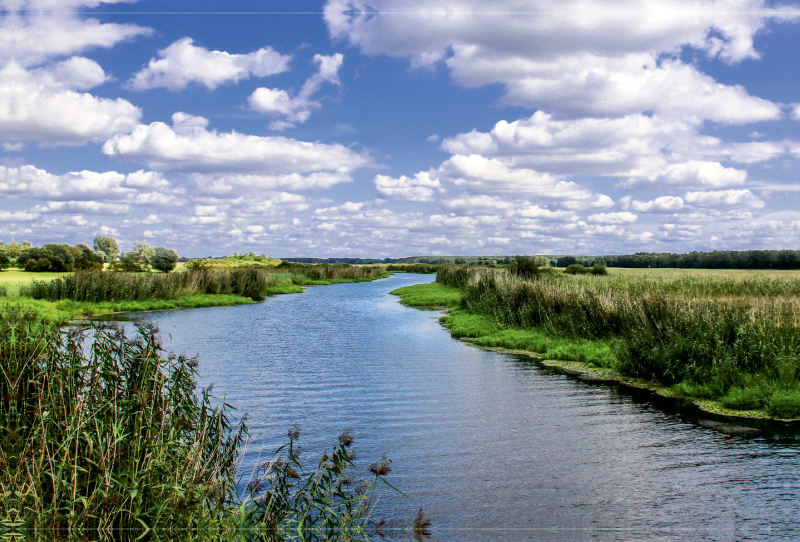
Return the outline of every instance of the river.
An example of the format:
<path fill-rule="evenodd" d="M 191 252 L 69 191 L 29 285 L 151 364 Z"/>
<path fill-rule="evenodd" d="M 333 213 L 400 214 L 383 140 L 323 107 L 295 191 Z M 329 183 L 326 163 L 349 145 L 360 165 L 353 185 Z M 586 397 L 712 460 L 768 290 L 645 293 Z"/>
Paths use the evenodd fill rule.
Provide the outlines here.
<path fill-rule="evenodd" d="M 244 462 L 253 464 L 260 450 L 271 450 L 285 442 L 288 428 L 298 423 L 304 460 L 315 465 L 323 449 L 330 450 L 343 429 L 353 430 L 358 465 L 364 470 L 384 452 L 393 460 L 389 480 L 410 497 L 384 491 L 376 515 L 407 524 L 420 507 L 432 521 L 432 539 L 447 541 L 511 540 L 794 540 L 800 538 L 800 441 L 794 438 L 731 436 L 707 429 L 612 386 L 589 383 L 536 365 L 527 358 L 481 350 L 452 339 L 437 321 L 441 313 L 403 307 L 389 292 L 402 286 L 434 280 L 434 276 L 402 274 L 374 282 L 309 288 L 303 295 L 275 296 L 255 305 L 153 313 L 143 316 L 160 326 L 167 349 L 200 357 L 201 385 L 215 384 L 215 392 L 247 414 L 254 438 Z"/>

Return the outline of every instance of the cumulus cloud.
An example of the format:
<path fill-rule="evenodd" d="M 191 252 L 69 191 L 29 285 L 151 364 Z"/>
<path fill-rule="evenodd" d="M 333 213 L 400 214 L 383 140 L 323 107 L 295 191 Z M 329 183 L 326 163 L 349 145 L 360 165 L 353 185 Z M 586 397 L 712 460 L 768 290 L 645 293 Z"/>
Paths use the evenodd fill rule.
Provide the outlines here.
<path fill-rule="evenodd" d="M 13 61 L 25 66 L 32 66 L 55 58 L 69 56 L 97 48 L 110 48 L 119 43 L 137 37 L 151 34 L 152 30 L 131 24 L 104 23 L 95 19 L 79 17 L 75 9 L 89 3 L 71 3 L 58 1 L 53 2 L 51 7 L 40 7 L 37 3 L 27 2 L 2 8 L 8 12 L 0 16 L 0 64 Z M 54 14 L 53 9 L 59 12 Z"/>
<path fill-rule="evenodd" d="M 602 213 L 589 215 L 588 220 L 590 222 L 605 224 L 612 224 L 619 225 L 632 223 L 638 220 L 638 215 L 628 212 L 615 212 L 613 213 Z"/>
<path fill-rule="evenodd" d="M 399 200 L 416 201 L 433 201 L 434 195 L 438 192 L 443 192 L 442 186 L 438 179 L 432 178 L 430 172 L 419 172 L 412 178 L 402 176 L 399 178 L 393 178 L 383 175 L 377 175 L 374 181 L 376 188 L 381 195 Z"/>
<path fill-rule="evenodd" d="M 747 177 L 747 171 L 731 168 L 726 168 L 717 162 L 699 161 L 694 160 L 687 162 L 673 164 L 646 179 L 632 179 L 622 184 L 622 186 L 635 186 L 645 184 L 651 184 L 662 186 L 705 187 L 715 188 L 733 185 L 740 185 L 744 183 Z"/>
<path fill-rule="evenodd" d="M 182 90 L 192 83 L 197 83 L 212 90 L 223 84 L 236 83 L 252 76 L 263 77 L 287 71 L 291 56 L 278 53 L 269 46 L 248 54 L 233 54 L 222 51 L 210 51 L 206 48 L 195 46 L 191 38 L 186 37 L 158 52 L 160 59 L 151 59 L 147 66 L 132 77 L 124 86 L 139 91 L 162 87 L 174 91 Z"/>
<path fill-rule="evenodd" d="M 630 201 L 630 207 L 634 210 L 638 212 L 672 213 L 683 209 L 684 205 L 684 201 L 682 198 L 673 196 L 662 196 L 646 202 L 636 200 Z"/>
<path fill-rule="evenodd" d="M 766 205 L 762 200 L 751 193 L 750 190 L 725 190 L 723 191 L 705 191 L 687 192 L 684 197 L 685 202 L 691 204 L 698 206 L 709 206 L 713 207 L 728 206 L 733 206 L 747 208 L 761 208 Z"/>
<path fill-rule="evenodd" d="M 62 175 L 55 175 L 31 165 L 26 165 L 19 168 L 0 166 L 0 193 L 5 197 L 17 197 L 29 199 L 45 199 L 51 201 L 118 201 L 135 202 L 141 194 L 148 191 L 169 188 L 170 184 L 157 173 L 140 171 L 125 175 L 113 171 L 101 173 L 90 171 L 72 172 Z"/>
<path fill-rule="evenodd" d="M 138 126 L 129 134 L 116 136 L 108 140 L 101 149 L 103 153 L 115 160 L 128 160 L 145 163 L 151 170 L 164 172 L 169 171 L 192 173 L 230 173 L 268 176 L 333 172 L 347 174 L 354 169 L 368 164 L 370 160 L 366 155 L 357 153 L 343 145 L 304 142 L 284 137 L 264 137 L 240 134 L 235 132 L 221 133 L 207 130 L 208 119 L 179 112 L 174 114 L 172 128 L 161 122 Z"/>
<path fill-rule="evenodd" d="M 722 122 L 740 123 L 779 118 L 779 106 L 748 95 L 743 88 L 722 85 L 676 58 L 664 60 L 661 55 L 676 56 L 685 45 L 732 64 L 761 56 L 753 47 L 753 38 L 770 19 L 796 19 L 799 10 L 786 8 L 767 9 L 763 0 L 697 0 L 690 5 L 678 0 L 631 0 L 622 6 L 602 0 L 539 0 L 522 5 L 514 0 L 504 0 L 490 4 L 473 0 L 330 0 L 325 8 L 325 18 L 333 38 L 345 39 L 369 55 L 383 54 L 412 57 L 412 65 L 423 66 L 444 60 L 458 83 L 469 87 L 502 82 L 508 90 L 503 102 L 532 107 L 547 107 L 565 114 L 586 114 L 595 116 L 624 115 L 651 109 L 666 116 L 693 115 Z M 381 14 L 403 12 L 403 17 Z"/>
<path fill-rule="evenodd" d="M 108 79 L 101 67 L 93 61 L 82 58 L 73 58 L 48 68 L 30 71 L 13 62 L 0 69 L 0 140 L 29 141 L 55 145 L 78 145 L 107 138 L 119 133 L 129 132 L 137 125 L 142 111 L 126 100 L 100 98 L 73 90 L 95 86 Z"/>
<path fill-rule="evenodd" d="M 608 208 L 614 204 L 608 196 L 595 194 L 573 182 L 562 180 L 559 177 L 525 168 L 513 168 L 497 159 L 490 159 L 480 155 L 455 155 L 441 165 L 436 174 L 459 187 L 467 188 L 475 192 L 485 194 L 515 194 L 531 197 L 538 197 L 557 200 L 563 208 L 575 209 Z"/>
<path fill-rule="evenodd" d="M 251 109 L 260 113 L 284 117 L 284 119 L 272 122 L 269 127 L 273 130 L 283 130 L 294 127 L 296 123 L 303 123 L 310 117 L 312 110 L 322 107 L 320 103 L 311 99 L 312 95 L 317 92 L 324 82 L 340 85 L 338 74 L 344 58 L 342 54 L 337 53 L 329 56 L 316 54 L 313 61 L 319 65 L 318 72 L 306 81 L 297 96 L 291 98 L 287 91 L 279 89 L 258 88 L 247 98 Z"/>

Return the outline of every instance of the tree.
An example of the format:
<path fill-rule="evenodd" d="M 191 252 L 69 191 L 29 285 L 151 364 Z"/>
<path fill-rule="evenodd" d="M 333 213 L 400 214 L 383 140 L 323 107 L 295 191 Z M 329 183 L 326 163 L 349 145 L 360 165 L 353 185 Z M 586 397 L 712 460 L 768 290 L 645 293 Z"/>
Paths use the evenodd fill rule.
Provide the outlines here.
<path fill-rule="evenodd" d="M 459 256 L 455 258 L 454 263 L 460 265 L 465 265 L 467 262 L 466 258 L 462 256 Z"/>
<path fill-rule="evenodd" d="M 172 271 L 176 266 L 178 258 L 178 254 L 174 251 L 163 247 L 158 247 L 153 250 L 150 259 L 150 263 L 151 267 L 165 273 Z"/>
<path fill-rule="evenodd" d="M 120 248 L 116 240 L 112 237 L 105 236 L 101 236 L 94 239 L 93 244 L 94 250 L 98 253 L 103 253 L 105 262 L 110 263 L 117 260 L 120 252 Z"/>
<path fill-rule="evenodd" d="M 142 240 L 134 242 L 134 252 L 140 255 L 145 262 L 149 264 L 154 251 L 154 250 L 149 244 L 146 240 Z"/>
<path fill-rule="evenodd" d="M 4 269 L 10 266 L 11 259 L 10 261 L 10 259 L 4 250 L 0 250 L 0 269 Z"/>
<path fill-rule="evenodd" d="M 131 272 L 146 272 L 149 268 L 149 262 L 138 252 L 127 252 L 122 254 L 119 260 L 111 264 L 110 269 L 114 271 Z"/>

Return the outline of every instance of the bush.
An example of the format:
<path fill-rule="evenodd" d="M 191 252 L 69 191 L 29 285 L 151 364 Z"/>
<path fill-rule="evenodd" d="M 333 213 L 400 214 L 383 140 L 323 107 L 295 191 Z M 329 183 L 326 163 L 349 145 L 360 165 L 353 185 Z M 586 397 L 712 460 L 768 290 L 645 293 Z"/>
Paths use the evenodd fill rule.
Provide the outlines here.
<path fill-rule="evenodd" d="M 564 272 L 571 275 L 586 274 L 592 272 L 592 269 L 586 268 L 580 264 L 571 264 L 566 267 Z"/>
<path fill-rule="evenodd" d="M 86 245 L 73 246 L 62 244 L 47 244 L 42 247 L 32 247 L 22 251 L 17 260 L 17 266 L 21 267 L 30 272 L 71 272 L 79 269 L 90 270 L 102 269 L 103 257 L 93 251 Z"/>
<path fill-rule="evenodd" d="M 153 250 L 153 254 L 150 258 L 150 263 L 151 267 L 164 273 L 167 273 L 175 269 L 179 257 L 175 251 L 162 247 L 158 247 Z"/>
<path fill-rule="evenodd" d="M 608 273 L 607 269 L 606 269 L 605 265 L 601 264 L 597 263 L 599 264 L 594 264 L 594 265 L 591 270 L 591 273 L 595 275 L 607 275 Z"/>
<path fill-rule="evenodd" d="M 134 273 L 145 272 L 149 270 L 149 262 L 143 255 L 141 252 L 127 252 L 122 254 L 119 260 L 112 263 L 109 269 L 113 271 L 121 272 Z"/>
<path fill-rule="evenodd" d="M 770 398 L 768 405 L 768 411 L 773 415 L 780 418 L 796 418 L 800 417 L 800 392 L 778 391 Z"/>
<path fill-rule="evenodd" d="M 11 260 L 4 250 L 0 250 L 0 269 L 4 269 L 10 267 L 11 263 Z"/>

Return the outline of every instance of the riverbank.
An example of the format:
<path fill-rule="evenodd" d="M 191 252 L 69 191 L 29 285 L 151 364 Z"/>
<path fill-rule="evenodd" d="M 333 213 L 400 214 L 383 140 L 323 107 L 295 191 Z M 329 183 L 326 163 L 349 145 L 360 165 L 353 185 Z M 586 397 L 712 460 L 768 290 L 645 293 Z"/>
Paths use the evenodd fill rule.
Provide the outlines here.
<path fill-rule="evenodd" d="M 754 422 L 776 422 L 788 426 L 797 426 L 800 418 L 776 416 L 763 408 L 753 409 L 735 409 L 726 407 L 722 401 L 688 395 L 685 391 L 689 386 L 685 383 L 665 384 L 655 379 L 640 378 L 620 371 L 618 358 L 621 339 L 610 338 L 598 339 L 563 338 L 547 333 L 540 328 L 533 328 L 499 324 L 497 320 L 462 308 L 463 289 L 435 282 L 401 288 L 390 293 L 398 296 L 403 304 L 420 308 L 448 309 L 447 315 L 439 319 L 453 336 L 481 348 L 502 352 L 529 356 L 542 366 L 558 370 L 586 381 L 612 383 L 639 390 L 644 390 L 677 403 L 690 404 L 706 416 L 734 423 L 747 424 Z"/>
<path fill-rule="evenodd" d="M 261 298 L 274 295 L 303 293 L 304 287 L 369 281 L 388 277 L 391 273 L 354 273 L 352 277 L 341 277 L 342 270 L 322 271 L 311 268 L 307 271 L 294 269 L 290 271 L 264 272 L 256 288 L 246 286 L 230 293 L 230 284 L 224 290 L 219 287 L 219 279 L 212 280 L 214 287 L 207 287 L 208 280 L 188 281 L 184 272 L 169 275 L 155 274 L 85 274 L 79 284 L 70 278 L 73 273 L 32 273 L 13 268 L 0 272 L 0 305 L 12 305 L 33 310 L 55 326 L 62 326 L 79 319 L 105 314 L 158 311 L 180 309 L 243 305 L 256 303 Z M 240 270 L 231 269 L 222 271 L 200 271 L 198 277 L 225 273 L 242 274 Z M 98 295 L 107 296 L 103 301 L 97 302 L 85 299 L 97 299 Z M 215 293 L 201 293 L 210 290 Z"/>

